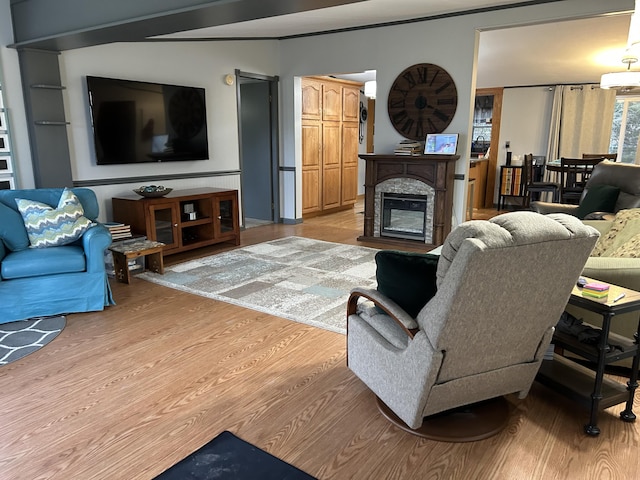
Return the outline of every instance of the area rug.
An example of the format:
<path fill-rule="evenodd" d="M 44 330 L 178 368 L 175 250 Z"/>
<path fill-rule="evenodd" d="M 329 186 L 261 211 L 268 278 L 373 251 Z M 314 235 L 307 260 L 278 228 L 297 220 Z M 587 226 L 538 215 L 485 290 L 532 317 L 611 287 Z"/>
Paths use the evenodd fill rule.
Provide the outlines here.
<path fill-rule="evenodd" d="M 314 480 L 314 477 L 241 439 L 230 432 L 224 431 L 208 443 L 155 478 L 157 480 L 205 480 L 222 479 L 245 480 Z"/>
<path fill-rule="evenodd" d="M 298 237 L 286 237 L 190 261 L 165 268 L 164 275 L 148 272 L 138 275 L 146 280 L 172 288 L 222 301 L 344 334 L 346 330 L 346 305 L 350 290 L 355 287 L 375 288 L 377 284 L 375 278 L 376 267 L 374 257 L 378 249 L 341 244 Z"/>
<path fill-rule="evenodd" d="M 54 316 L 0 324 L 0 365 L 5 365 L 22 358 L 31 353 L 35 352 L 49 343 L 63 330 L 66 324 L 66 318 L 63 316 Z"/>

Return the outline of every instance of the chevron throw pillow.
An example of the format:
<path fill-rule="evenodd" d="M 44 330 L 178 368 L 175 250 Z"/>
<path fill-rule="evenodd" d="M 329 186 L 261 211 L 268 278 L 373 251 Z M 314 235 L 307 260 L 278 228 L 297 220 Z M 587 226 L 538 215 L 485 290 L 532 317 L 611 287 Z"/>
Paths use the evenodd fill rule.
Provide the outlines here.
<path fill-rule="evenodd" d="M 69 244 L 80 238 L 92 224 L 91 220 L 85 217 L 83 208 L 75 194 L 70 190 L 65 188 L 56 208 L 40 202 L 24 199 L 16 199 L 17 206 L 22 216 L 29 239 L 31 248 L 41 248 Z"/>

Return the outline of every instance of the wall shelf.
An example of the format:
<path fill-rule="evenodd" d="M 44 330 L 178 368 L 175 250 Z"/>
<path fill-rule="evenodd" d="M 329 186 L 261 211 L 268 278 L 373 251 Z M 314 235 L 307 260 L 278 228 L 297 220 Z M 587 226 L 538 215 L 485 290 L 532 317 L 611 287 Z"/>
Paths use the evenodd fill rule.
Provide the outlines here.
<path fill-rule="evenodd" d="M 70 125 L 70 122 L 64 121 L 34 121 L 35 126 L 36 125 L 45 126 L 65 126 Z"/>
<path fill-rule="evenodd" d="M 61 90 L 65 90 L 66 88 L 67 87 L 61 85 L 43 84 L 33 84 L 32 83 L 31 88 L 36 89 L 42 89 Z"/>

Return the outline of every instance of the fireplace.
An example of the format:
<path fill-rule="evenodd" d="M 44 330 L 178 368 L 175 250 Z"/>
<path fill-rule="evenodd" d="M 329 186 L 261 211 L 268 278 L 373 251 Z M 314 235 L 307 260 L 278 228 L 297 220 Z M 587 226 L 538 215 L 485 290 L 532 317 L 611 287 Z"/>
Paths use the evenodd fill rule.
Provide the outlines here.
<path fill-rule="evenodd" d="M 455 165 L 459 155 L 430 155 L 408 156 L 362 154 L 359 156 L 366 161 L 365 190 L 364 233 L 358 240 L 395 244 L 413 245 L 421 243 L 426 247 L 434 248 L 442 244 L 451 229 L 453 202 L 453 188 Z M 384 199 L 391 200 L 391 208 L 385 213 Z"/>
<path fill-rule="evenodd" d="M 381 222 L 380 235 L 389 237 L 425 241 L 426 237 L 427 204 L 428 200 L 427 196 L 386 193 L 382 193 L 382 218 Z"/>

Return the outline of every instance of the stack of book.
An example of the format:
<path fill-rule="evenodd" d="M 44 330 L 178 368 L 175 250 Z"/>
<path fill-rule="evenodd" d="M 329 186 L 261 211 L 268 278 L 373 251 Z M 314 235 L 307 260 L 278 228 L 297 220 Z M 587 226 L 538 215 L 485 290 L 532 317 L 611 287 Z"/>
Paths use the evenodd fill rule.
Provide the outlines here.
<path fill-rule="evenodd" d="M 113 241 L 132 237 L 130 225 L 126 225 L 122 223 L 114 222 L 106 222 L 104 224 L 111 234 Z"/>
<path fill-rule="evenodd" d="M 396 147 L 394 151 L 394 155 L 422 155 L 424 146 L 421 142 L 409 140 L 402 140 Z"/>
<path fill-rule="evenodd" d="M 609 285 L 607 284 L 596 282 L 592 282 L 584 285 L 582 289 L 582 296 L 589 297 L 599 299 L 607 297 L 609 292 Z"/>

